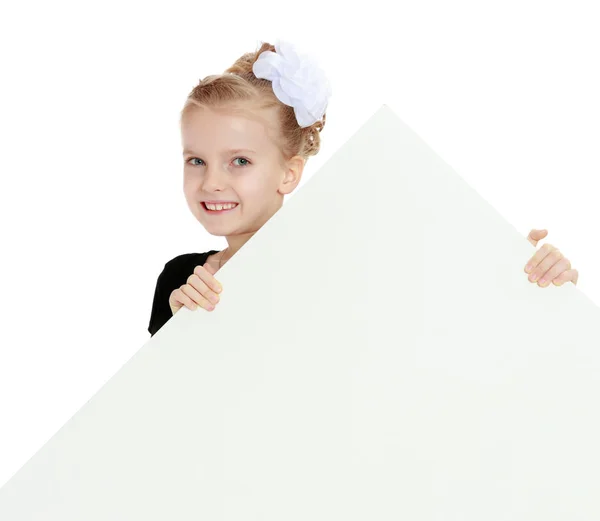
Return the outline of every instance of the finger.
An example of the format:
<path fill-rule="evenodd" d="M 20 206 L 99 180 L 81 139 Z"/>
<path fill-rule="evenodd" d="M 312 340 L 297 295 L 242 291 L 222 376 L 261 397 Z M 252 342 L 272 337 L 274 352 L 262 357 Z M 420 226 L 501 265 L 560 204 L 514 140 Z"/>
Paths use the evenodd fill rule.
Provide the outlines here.
<path fill-rule="evenodd" d="M 557 262 L 549 268 L 546 272 L 542 274 L 537 284 L 541 287 L 546 287 L 564 272 L 570 269 L 571 267 L 569 259 L 568 259 L 563 256 L 562 258 L 555 257 L 553 258 L 558 258 Z M 549 259 L 553 257 L 558 251 L 558 249 L 546 258 Z"/>
<path fill-rule="evenodd" d="M 215 273 L 213 267 L 209 265 L 203 266 L 198 266 L 194 269 L 194 273 L 204 281 L 211 289 L 217 293 L 219 293 L 223 290 L 221 284 L 217 281 L 213 275 Z M 208 270 L 212 270 L 212 272 Z"/>
<path fill-rule="evenodd" d="M 182 287 L 176 289 L 173 294 L 173 299 L 181 307 L 185 306 L 191 310 L 195 310 L 197 307 L 197 303 L 184 291 L 185 285 L 180 286 Z"/>
<path fill-rule="evenodd" d="M 215 304 L 219 301 L 219 295 L 215 292 L 208 286 L 204 280 L 194 273 L 188 277 L 187 281 L 187 285 L 191 286 L 200 294 L 211 302 Z"/>
<path fill-rule="evenodd" d="M 212 303 L 199 292 L 195 288 L 188 284 L 187 284 L 180 287 L 183 296 L 184 294 L 187 298 L 187 301 L 191 302 L 192 306 L 191 309 L 195 309 L 197 305 L 205 309 L 210 310 L 214 309 L 214 304 Z"/>
<path fill-rule="evenodd" d="M 549 252 L 532 272 L 529 278 L 531 282 L 535 282 L 541 280 L 544 276 L 555 264 L 561 260 L 565 256 L 557 249 L 553 249 L 555 250 Z"/>
<path fill-rule="evenodd" d="M 169 306 L 171 309 L 173 315 L 180 310 L 183 305 L 182 298 L 186 298 L 181 296 L 181 290 L 178 288 L 171 293 L 169 300 Z"/>
<path fill-rule="evenodd" d="M 528 241 L 535 246 L 537 246 L 537 243 L 546 236 L 547 236 L 548 232 L 546 229 L 539 230 L 537 229 L 532 229 L 529 234 L 527 238 Z"/>
<path fill-rule="evenodd" d="M 533 274 L 534 271 L 545 258 L 551 253 L 557 249 L 550 244 L 545 244 L 533 255 L 526 265 L 525 270 L 528 273 Z"/>
<path fill-rule="evenodd" d="M 556 286 L 560 286 L 567 282 L 571 282 L 576 285 L 578 280 L 578 270 L 574 269 L 570 269 L 565 271 L 558 276 L 553 282 Z"/>
<path fill-rule="evenodd" d="M 550 244 L 545 244 L 534 254 L 527 264 L 526 271 L 532 275 L 529 276 L 533 276 L 544 259 L 554 251 L 558 249 Z M 549 269 L 550 266 L 542 272 L 538 272 L 538 278 Z M 529 265 L 531 268 L 528 270 Z"/>

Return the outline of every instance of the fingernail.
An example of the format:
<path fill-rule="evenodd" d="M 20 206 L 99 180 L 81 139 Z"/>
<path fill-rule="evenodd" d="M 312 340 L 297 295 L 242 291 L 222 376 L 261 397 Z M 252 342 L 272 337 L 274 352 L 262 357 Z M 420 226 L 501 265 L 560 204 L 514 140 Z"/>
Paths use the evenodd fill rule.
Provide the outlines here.
<path fill-rule="evenodd" d="M 530 273 L 532 269 L 532 265 L 530 264 L 529 263 L 526 267 L 526 272 L 529 273 Z"/>
<path fill-rule="evenodd" d="M 539 275 L 538 274 L 534 274 L 531 280 L 534 281 L 536 281 L 537 280 Z"/>
<path fill-rule="evenodd" d="M 546 282 L 546 280 L 542 278 L 539 283 L 540 285 L 544 285 Z"/>

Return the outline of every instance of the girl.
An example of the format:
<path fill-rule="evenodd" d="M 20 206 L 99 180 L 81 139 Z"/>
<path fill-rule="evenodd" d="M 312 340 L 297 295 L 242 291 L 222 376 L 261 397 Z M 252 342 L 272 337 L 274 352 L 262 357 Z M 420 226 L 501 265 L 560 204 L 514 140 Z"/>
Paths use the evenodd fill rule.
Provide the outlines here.
<path fill-rule="evenodd" d="M 284 197 L 298 186 L 308 157 L 318 154 L 320 147 L 320 134 L 325 124 L 325 113 L 331 90 L 323 73 L 308 58 L 298 56 L 291 45 L 282 41 L 275 46 L 264 42 L 256 52 L 243 54 L 224 74 L 206 77 L 190 92 L 181 114 L 181 125 L 184 166 L 184 193 L 189 210 L 211 235 L 226 237 L 228 245 L 224 250 L 182 254 L 167 262 L 157 281 L 148 332 L 153 336 L 183 305 L 193 310 L 199 306 L 211 312 L 219 301 L 221 286 L 213 275 L 282 207 Z M 555 247 L 545 244 L 530 260 L 530 281 L 545 287 L 551 282 L 557 285 L 570 281 L 577 282 L 577 272 Z M 534 246 L 548 233 L 544 230 L 532 230 L 528 238 Z"/>

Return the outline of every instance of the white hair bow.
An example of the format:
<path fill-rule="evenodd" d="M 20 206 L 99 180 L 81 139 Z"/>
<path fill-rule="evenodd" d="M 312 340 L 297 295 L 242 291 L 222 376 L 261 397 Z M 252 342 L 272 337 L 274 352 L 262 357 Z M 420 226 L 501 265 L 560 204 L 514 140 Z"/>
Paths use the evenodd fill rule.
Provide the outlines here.
<path fill-rule="evenodd" d="M 331 94 L 331 87 L 324 73 L 318 66 L 315 60 L 308 56 L 298 54 L 290 42 L 278 41 L 275 46 L 277 52 L 267 51 L 262 52 L 253 66 L 253 71 L 256 77 L 271 80 L 273 90 L 278 99 L 286 105 L 293 107 L 298 122 L 301 127 L 308 127 L 321 119 L 325 113 Z"/>

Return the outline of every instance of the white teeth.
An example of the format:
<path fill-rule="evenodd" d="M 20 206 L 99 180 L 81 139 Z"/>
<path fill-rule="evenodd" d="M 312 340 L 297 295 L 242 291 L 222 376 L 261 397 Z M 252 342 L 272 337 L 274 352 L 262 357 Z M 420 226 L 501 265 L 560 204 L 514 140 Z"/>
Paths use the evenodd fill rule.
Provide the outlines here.
<path fill-rule="evenodd" d="M 219 204 L 213 204 L 205 203 L 206 207 L 210 210 L 215 210 L 219 211 L 225 209 L 231 209 L 237 206 L 237 203 Z"/>

